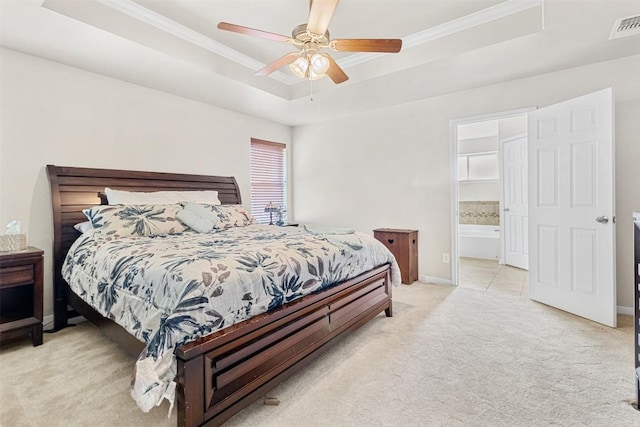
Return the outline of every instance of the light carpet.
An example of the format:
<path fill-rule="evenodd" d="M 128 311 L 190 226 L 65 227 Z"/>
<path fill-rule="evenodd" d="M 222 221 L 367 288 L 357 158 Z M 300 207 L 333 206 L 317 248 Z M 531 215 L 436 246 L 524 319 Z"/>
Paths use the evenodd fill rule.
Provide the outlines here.
<path fill-rule="evenodd" d="M 497 426 L 640 426 L 640 413 L 633 408 L 634 393 L 633 330 L 631 317 L 620 317 L 620 328 L 611 329 L 517 296 L 467 289 L 417 284 L 394 289 L 394 318 L 381 315 L 345 339 L 315 362 L 283 383 L 269 394 L 281 400 L 280 406 L 267 406 L 257 402 L 227 422 L 231 426 Z M 5 426 L 176 426 L 175 413 L 168 419 L 166 403 L 146 414 L 140 412 L 129 395 L 129 386 L 134 360 L 103 336 L 94 326 L 86 322 L 53 334 L 46 334 L 44 346 L 33 348 L 28 340 L 6 345 L 0 351 L 0 425 Z"/>

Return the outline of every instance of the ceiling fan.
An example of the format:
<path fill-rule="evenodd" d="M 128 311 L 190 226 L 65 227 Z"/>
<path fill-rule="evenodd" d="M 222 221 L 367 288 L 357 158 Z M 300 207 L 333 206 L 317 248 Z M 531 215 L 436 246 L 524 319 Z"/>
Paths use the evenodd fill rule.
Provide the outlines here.
<path fill-rule="evenodd" d="M 219 29 L 263 38 L 274 41 L 291 44 L 297 48 L 297 52 L 288 53 L 255 73 L 259 76 L 265 76 L 288 64 L 290 69 L 297 77 L 314 80 L 329 76 L 334 83 L 338 84 L 348 80 L 348 76 L 329 54 L 320 52 L 326 48 L 340 52 L 366 52 L 395 53 L 399 52 L 402 46 L 402 39 L 341 39 L 331 40 L 329 35 L 328 26 L 333 16 L 339 0 L 310 0 L 310 9 L 307 23 L 298 25 L 293 29 L 291 37 L 224 22 L 217 24 Z"/>

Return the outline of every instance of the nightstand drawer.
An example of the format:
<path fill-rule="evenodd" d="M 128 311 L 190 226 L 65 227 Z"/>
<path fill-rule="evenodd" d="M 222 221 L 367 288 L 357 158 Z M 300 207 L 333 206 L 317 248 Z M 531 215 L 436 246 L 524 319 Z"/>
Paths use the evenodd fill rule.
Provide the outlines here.
<path fill-rule="evenodd" d="M 34 269 L 32 264 L 27 265 L 17 266 L 4 268 L 0 270 L 0 287 L 7 287 L 15 285 L 25 284 L 32 283 L 35 279 Z"/>

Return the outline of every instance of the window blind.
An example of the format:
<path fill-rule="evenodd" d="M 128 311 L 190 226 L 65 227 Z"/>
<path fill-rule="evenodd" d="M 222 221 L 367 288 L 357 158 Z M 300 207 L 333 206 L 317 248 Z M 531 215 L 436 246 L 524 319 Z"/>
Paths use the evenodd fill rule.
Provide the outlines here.
<path fill-rule="evenodd" d="M 268 224 L 270 220 L 270 214 L 264 211 L 266 205 L 270 202 L 285 209 L 287 205 L 287 194 L 286 145 L 278 143 L 251 138 L 250 169 L 251 199 L 251 212 L 259 223 Z M 277 221 L 279 215 L 273 213 L 273 223 Z M 286 211 L 282 219 L 286 223 Z"/>

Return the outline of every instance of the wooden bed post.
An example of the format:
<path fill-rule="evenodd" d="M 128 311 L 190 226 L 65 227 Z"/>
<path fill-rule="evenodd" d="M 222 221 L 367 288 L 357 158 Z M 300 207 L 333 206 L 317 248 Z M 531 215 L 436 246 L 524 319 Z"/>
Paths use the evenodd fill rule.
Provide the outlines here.
<path fill-rule="evenodd" d="M 389 301 L 388 306 L 385 310 L 385 313 L 386 317 L 393 317 L 392 297 L 392 293 L 391 270 L 389 269 L 386 274 L 386 293 L 387 293 L 389 297 Z"/>
<path fill-rule="evenodd" d="M 62 239 L 62 234 L 61 203 L 58 179 L 58 172 L 56 166 L 52 165 L 47 165 L 47 171 L 50 183 L 53 217 L 53 228 L 54 232 L 53 247 L 53 259 L 54 313 L 54 324 L 52 333 L 68 326 L 67 291 L 67 286 L 62 277 L 61 271 L 63 262 Z"/>
<path fill-rule="evenodd" d="M 185 361 L 178 357 L 177 383 L 176 390 L 176 401 L 178 412 L 178 427 L 187 427 L 198 426 L 204 422 L 203 416 L 205 412 L 204 403 L 204 387 L 203 383 L 204 369 L 202 357 L 197 358 Z"/>

